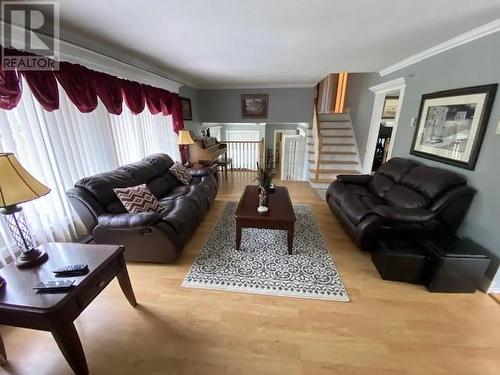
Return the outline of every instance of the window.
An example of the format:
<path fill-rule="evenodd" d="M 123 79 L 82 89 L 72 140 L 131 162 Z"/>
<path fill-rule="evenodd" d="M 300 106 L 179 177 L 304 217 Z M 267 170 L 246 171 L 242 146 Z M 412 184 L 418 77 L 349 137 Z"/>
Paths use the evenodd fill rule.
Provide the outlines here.
<path fill-rule="evenodd" d="M 65 196 L 65 192 L 80 178 L 113 169 L 122 164 L 137 161 L 150 154 L 160 152 L 169 154 L 174 160 L 180 160 L 179 150 L 176 144 L 176 136 L 173 130 L 171 116 L 151 115 L 147 109 L 138 115 L 132 115 L 127 106 L 123 105 L 123 113 L 119 116 L 110 114 L 101 102 L 93 112 L 81 113 L 65 95 L 64 90 L 60 87 L 60 109 L 50 112 L 43 110 L 38 101 L 34 99 L 27 83 L 23 81 L 23 96 L 16 108 L 8 111 L 0 110 L 0 152 L 14 152 L 23 166 L 38 179 L 51 188 L 51 192 L 46 196 L 22 205 L 33 230 L 33 236 L 37 242 L 74 240 L 85 233 L 84 229 Z M 0 217 L 0 255 L 8 253 L 13 254 L 15 250 L 14 243 L 7 229 L 4 219 Z M 0 262 L 4 263 L 5 259 L 0 256 Z"/>

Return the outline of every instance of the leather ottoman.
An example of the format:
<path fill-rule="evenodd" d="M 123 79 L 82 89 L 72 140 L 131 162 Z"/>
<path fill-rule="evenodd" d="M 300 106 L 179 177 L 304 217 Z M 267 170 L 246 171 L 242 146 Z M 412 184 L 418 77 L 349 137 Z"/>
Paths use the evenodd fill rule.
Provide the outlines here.
<path fill-rule="evenodd" d="M 478 287 L 481 279 L 484 275 L 491 261 L 488 255 L 488 251 L 473 241 L 467 238 L 461 238 L 451 235 L 432 236 L 420 238 L 422 245 L 426 248 L 428 255 L 428 259 L 424 273 L 423 281 L 429 291 L 434 292 L 457 293 L 474 293 Z"/>
<path fill-rule="evenodd" d="M 426 253 L 407 239 L 385 238 L 378 240 L 372 255 L 372 261 L 376 267 L 381 277 L 386 280 L 414 283 L 421 283 L 423 271 L 426 261 Z"/>

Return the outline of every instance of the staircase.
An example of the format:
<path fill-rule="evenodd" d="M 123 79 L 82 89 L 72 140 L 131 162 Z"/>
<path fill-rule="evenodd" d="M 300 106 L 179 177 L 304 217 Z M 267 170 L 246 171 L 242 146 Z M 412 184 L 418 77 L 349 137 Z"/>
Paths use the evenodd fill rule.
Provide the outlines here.
<path fill-rule="evenodd" d="M 322 200 L 325 199 L 325 194 L 328 187 L 336 178 L 340 174 L 360 174 L 361 166 L 350 115 L 349 113 L 319 113 L 313 123 L 313 128 L 308 130 L 307 136 L 308 174 L 310 183 Z"/>

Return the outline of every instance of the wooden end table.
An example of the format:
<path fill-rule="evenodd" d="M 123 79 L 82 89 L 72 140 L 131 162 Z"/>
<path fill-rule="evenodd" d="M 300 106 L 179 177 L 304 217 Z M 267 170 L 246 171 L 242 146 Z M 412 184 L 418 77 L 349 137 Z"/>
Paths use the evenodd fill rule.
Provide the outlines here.
<path fill-rule="evenodd" d="M 283 187 L 276 187 L 274 193 L 268 194 L 268 212 L 264 214 L 257 213 L 259 188 L 258 186 L 248 185 L 246 188 L 240 200 L 234 215 L 236 223 L 236 249 L 240 250 L 242 228 L 274 229 L 281 230 L 286 230 L 288 233 L 287 243 L 289 256 L 292 254 L 293 246 L 294 226 L 296 218 L 287 188 Z"/>
<path fill-rule="evenodd" d="M 131 305 L 136 306 L 137 304 L 127 270 L 124 258 L 124 247 L 116 245 L 95 245 L 72 243 L 48 243 L 39 247 L 47 252 L 49 257 L 46 262 L 36 267 L 25 269 L 19 269 L 12 263 L 0 270 L 0 275 L 8 282 L 0 292 L 0 324 L 46 331 L 50 331 L 62 353 L 74 372 L 78 374 L 88 374 L 88 369 L 82 345 L 73 322 L 80 314 L 109 283 L 113 278 L 117 277 L 120 287 Z M 64 277 L 76 280 L 74 288 L 64 293 L 39 294 L 32 289 L 37 282 L 55 279 L 52 271 L 56 268 L 68 264 L 88 264 L 89 271 L 88 275 Z M 5 362 L 7 358 L 3 342 L 0 335 L 0 362 Z"/>

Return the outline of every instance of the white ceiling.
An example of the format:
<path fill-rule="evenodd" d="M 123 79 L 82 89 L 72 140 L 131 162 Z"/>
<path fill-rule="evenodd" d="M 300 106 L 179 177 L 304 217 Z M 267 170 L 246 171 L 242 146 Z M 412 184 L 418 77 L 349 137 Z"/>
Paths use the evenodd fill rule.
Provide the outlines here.
<path fill-rule="evenodd" d="M 146 66 L 198 87 L 213 87 L 292 86 L 314 84 L 330 72 L 346 71 L 353 72 L 374 72 L 414 54 L 500 17 L 500 0 L 490 0 L 322 0 L 82 0 L 65 0 L 60 2 L 61 18 L 61 37 L 113 56 Z"/>

